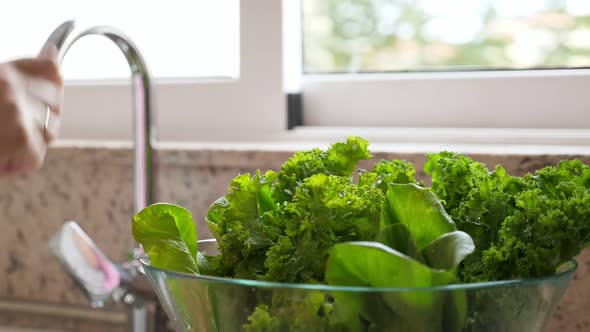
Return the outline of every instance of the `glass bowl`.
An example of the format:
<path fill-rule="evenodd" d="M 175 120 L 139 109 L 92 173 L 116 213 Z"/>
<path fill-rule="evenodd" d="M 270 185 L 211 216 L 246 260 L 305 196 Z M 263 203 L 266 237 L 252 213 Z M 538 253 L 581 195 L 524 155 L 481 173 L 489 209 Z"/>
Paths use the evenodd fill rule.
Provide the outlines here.
<path fill-rule="evenodd" d="M 145 272 L 155 290 L 162 305 L 177 331 L 214 331 L 218 332 L 253 331 L 338 331 L 455 332 L 524 332 L 542 331 L 552 311 L 567 287 L 577 267 L 573 260 L 565 264 L 555 275 L 534 279 L 450 285 L 427 288 L 378 288 L 279 283 L 179 273 L 152 267 L 146 257 L 141 260 Z M 210 254 L 216 251 L 214 240 L 199 241 L 199 249 Z"/>

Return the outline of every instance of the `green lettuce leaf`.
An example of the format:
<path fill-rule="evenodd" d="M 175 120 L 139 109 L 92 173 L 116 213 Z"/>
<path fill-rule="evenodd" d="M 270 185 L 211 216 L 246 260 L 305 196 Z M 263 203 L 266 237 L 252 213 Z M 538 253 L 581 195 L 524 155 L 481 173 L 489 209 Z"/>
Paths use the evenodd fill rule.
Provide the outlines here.
<path fill-rule="evenodd" d="M 421 251 L 427 265 L 435 269 L 452 270 L 456 269 L 463 260 L 475 250 L 475 246 L 472 238 L 467 233 L 460 231 L 455 231 L 442 235 Z"/>
<path fill-rule="evenodd" d="M 414 184 L 389 184 L 381 216 L 381 223 L 382 227 L 398 223 L 405 225 L 411 234 L 419 250 L 421 251 L 442 235 L 456 230 L 455 224 L 433 192 L 428 189 L 422 188 Z"/>
<path fill-rule="evenodd" d="M 462 325 L 464 309 L 463 305 L 455 305 L 454 299 L 448 297 L 448 293 L 426 292 L 404 292 L 394 293 L 388 292 L 365 295 L 357 293 L 335 292 L 334 312 L 341 310 L 347 314 L 338 316 L 353 326 L 359 326 L 361 321 L 369 321 L 369 330 L 420 331 L 446 331 L 444 327 L 453 326 L 457 332 Z M 421 288 L 451 284 L 458 281 L 451 272 L 433 269 L 380 243 L 374 242 L 352 242 L 335 245 L 331 250 L 326 269 L 326 280 L 330 285 L 375 287 L 380 288 Z M 449 302 L 458 313 L 445 318 L 445 306 Z M 459 299 L 458 304 L 462 303 Z"/>
<path fill-rule="evenodd" d="M 405 255 L 412 257 L 420 262 L 424 263 L 424 259 L 413 238 L 408 228 L 404 224 L 399 223 L 386 226 L 381 230 L 375 240 L 376 241 L 386 245 L 391 248 Z"/>
<path fill-rule="evenodd" d="M 159 203 L 147 207 L 133 217 L 132 231 L 134 239 L 142 245 L 153 266 L 174 271 L 199 274 L 197 259 L 197 236 L 195 224 L 189 211 L 181 207 L 170 204 Z"/>

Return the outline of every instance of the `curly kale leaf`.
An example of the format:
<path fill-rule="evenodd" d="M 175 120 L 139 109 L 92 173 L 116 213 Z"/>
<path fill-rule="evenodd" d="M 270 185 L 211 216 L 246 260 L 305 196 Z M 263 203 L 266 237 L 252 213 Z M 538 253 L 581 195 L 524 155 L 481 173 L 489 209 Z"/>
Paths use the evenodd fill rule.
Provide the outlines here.
<path fill-rule="evenodd" d="M 482 280 L 482 256 L 484 251 L 492 246 L 497 240 L 499 230 L 504 219 L 514 213 L 515 207 L 513 193 L 520 190 L 518 180 L 507 174 L 504 168 L 498 167 L 492 172 L 488 171 L 486 165 L 475 161 L 464 155 L 447 152 L 427 155 L 427 161 L 424 167 L 426 173 L 432 176 L 432 189 L 441 200 L 446 210 L 450 214 L 458 229 L 467 233 L 472 237 L 476 247 L 474 253 L 466 258 L 461 270 L 462 279 L 469 282 Z"/>
<path fill-rule="evenodd" d="M 490 177 L 489 171 L 483 163 L 476 162 L 464 155 L 444 151 L 436 154 L 427 154 L 427 161 L 424 167 L 425 173 L 432 176 L 432 189 L 445 206 L 448 212 L 458 208 L 463 201 L 474 188 L 478 188 L 482 181 Z"/>
<path fill-rule="evenodd" d="M 272 294 L 271 306 L 263 304 L 257 306 L 252 314 L 248 317 L 248 321 L 244 326 L 244 332 L 267 332 L 277 331 L 296 332 L 325 331 L 328 325 L 327 312 L 329 310 L 328 305 L 325 300 L 325 293 L 320 291 L 314 292 L 308 290 L 303 292 L 289 289 L 290 290 L 275 290 Z"/>
<path fill-rule="evenodd" d="M 216 201 L 210 208 L 207 217 L 207 221 L 218 242 L 218 247 L 221 254 L 215 257 L 211 263 L 220 275 L 253 279 L 258 279 L 266 273 L 263 267 L 266 249 L 272 245 L 278 236 L 279 230 L 275 217 L 277 207 L 272 198 L 270 187 L 276 177 L 276 173 L 270 171 L 263 175 L 258 172 L 252 177 L 248 174 L 241 175 L 232 180 L 230 187 L 226 196 Z"/>
<path fill-rule="evenodd" d="M 554 274 L 558 267 L 576 255 L 590 243 L 590 168 L 579 161 L 562 161 L 556 166 L 549 166 L 525 177 L 522 181 L 530 185 L 526 189 L 515 195 L 517 211 L 505 219 L 500 230 L 498 242 L 483 254 L 483 261 L 486 278 L 502 279 L 539 277 Z"/>
<path fill-rule="evenodd" d="M 440 198 L 459 229 L 470 234 L 476 244 L 476 251 L 464 261 L 461 273 L 463 281 L 470 282 L 519 278 L 530 278 L 553 274 L 556 268 L 580 252 L 588 243 L 590 215 L 588 211 L 588 199 L 590 183 L 590 168 L 579 161 L 564 161 L 555 166 L 549 166 L 525 177 L 515 177 L 508 175 L 504 169 L 498 166 L 493 172 L 489 172 L 485 165 L 462 155 L 444 152 L 428 156 L 425 171 L 432 175 L 434 191 Z"/>
<path fill-rule="evenodd" d="M 380 213 L 384 198 L 382 192 L 376 188 L 362 188 L 352 183 L 349 177 L 322 174 L 318 174 L 305 179 L 301 185 L 297 187 L 292 202 L 284 203 L 281 217 L 284 221 L 286 227 L 284 235 L 280 236 L 276 244 L 269 249 L 265 266 L 268 270 L 265 279 L 273 281 L 315 283 L 324 281 L 325 266 L 329 249 L 337 243 L 375 238 L 379 230 Z"/>
<path fill-rule="evenodd" d="M 248 323 L 244 327 L 244 332 L 271 332 L 280 330 L 281 321 L 279 317 L 270 314 L 268 305 L 261 305 L 256 307 L 254 311 L 248 318 Z"/>
<path fill-rule="evenodd" d="M 359 175 L 359 186 L 378 186 L 385 194 L 388 184 L 394 183 L 399 184 L 405 184 L 409 183 L 416 184 L 420 184 L 416 181 L 415 176 L 416 172 L 414 167 L 411 163 L 401 160 L 394 160 L 390 161 L 382 160 L 375 164 L 373 171 L 361 171 Z"/>
<path fill-rule="evenodd" d="M 374 237 L 378 230 L 379 213 L 383 195 L 377 188 L 361 188 L 352 183 L 352 174 L 359 160 L 370 158 L 367 140 L 351 136 L 346 143 L 334 143 L 326 152 L 318 149 L 297 153 L 283 165 L 279 174 L 271 171 L 262 176 L 259 171 L 253 178 L 247 174 L 239 176 L 233 180 L 226 196 L 218 200 L 210 207 L 207 219 L 209 225 L 218 240 L 220 255 L 210 262 L 217 275 L 241 278 L 298 282 L 322 282 L 327 251 L 332 245 L 341 241 L 356 240 L 365 237 Z"/>
<path fill-rule="evenodd" d="M 278 177 L 277 182 L 273 189 L 273 194 L 276 202 L 291 201 L 295 193 L 296 188 L 302 183 L 304 179 L 316 174 L 320 174 L 344 176 L 351 176 L 355 168 L 358 161 L 370 159 L 372 157 L 368 149 L 368 141 L 359 137 L 349 137 L 346 143 L 335 143 L 326 151 L 315 149 L 296 153 L 282 165 Z"/>

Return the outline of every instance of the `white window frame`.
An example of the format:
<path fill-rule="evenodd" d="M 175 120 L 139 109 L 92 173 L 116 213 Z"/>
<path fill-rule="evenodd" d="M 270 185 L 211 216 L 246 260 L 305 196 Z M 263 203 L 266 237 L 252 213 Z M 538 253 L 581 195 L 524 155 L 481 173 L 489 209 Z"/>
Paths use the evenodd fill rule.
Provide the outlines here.
<path fill-rule="evenodd" d="M 587 96 L 587 89 L 590 85 L 590 70 L 497 71 L 434 73 L 332 75 L 311 75 L 303 77 L 302 90 L 305 125 L 312 128 L 330 126 L 340 127 L 373 128 L 369 133 L 378 141 L 443 143 L 454 144 L 541 144 L 590 146 L 590 100 Z"/>
<path fill-rule="evenodd" d="M 491 128 L 518 128 L 581 129 L 590 128 L 590 116 L 590 100 L 587 92 L 590 85 L 590 69 L 577 70 L 495 71 L 432 73 L 371 74 L 311 76 L 304 76 L 303 90 L 306 125 L 369 126 Z"/>
<path fill-rule="evenodd" d="M 473 72 L 330 75 L 301 75 L 301 48 L 299 0 L 242 0 L 240 4 L 240 76 L 236 79 L 173 81 L 155 80 L 154 88 L 158 136 L 160 141 L 235 142 L 261 147 L 260 143 L 275 144 L 292 143 L 295 150 L 305 143 L 332 142 L 348 135 L 362 135 L 378 144 L 401 147 L 405 144 L 408 150 L 421 151 L 415 144 L 437 149 L 470 144 L 475 146 L 510 145 L 517 151 L 523 146 L 555 147 L 555 151 L 590 152 L 590 101 L 586 100 L 585 88 L 590 87 L 590 70 L 489 71 Z M 67 84 L 63 138 L 129 138 L 131 125 L 129 88 L 127 83 L 105 84 L 71 82 Z M 303 103 L 303 126 L 290 131 L 286 130 L 285 92 L 301 92 Z M 564 151 L 563 146 L 574 147 Z M 283 48 L 288 50 L 283 58 Z"/>

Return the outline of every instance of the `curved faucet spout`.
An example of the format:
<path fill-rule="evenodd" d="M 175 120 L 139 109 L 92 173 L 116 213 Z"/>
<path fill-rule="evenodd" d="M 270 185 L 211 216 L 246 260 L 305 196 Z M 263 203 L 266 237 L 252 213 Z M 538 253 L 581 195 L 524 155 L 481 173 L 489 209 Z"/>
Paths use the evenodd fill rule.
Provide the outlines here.
<path fill-rule="evenodd" d="M 134 169 L 134 191 L 135 195 L 134 208 L 136 212 L 142 209 L 152 202 L 152 143 L 155 135 L 152 126 L 152 105 L 150 79 L 148 68 L 138 48 L 122 33 L 116 29 L 108 26 L 78 27 L 74 21 L 67 21 L 58 27 L 48 38 L 47 43 L 52 43 L 58 48 L 58 62 L 61 62 L 70 48 L 79 39 L 88 35 L 98 35 L 105 36 L 116 44 L 125 56 L 131 72 L 133 105 L 135 154 Z M 148 328 L 148 314 L 144 302 L 137 299 L 135 295 L 141 295 L 135 286 L 142 282 L 138 278 L 135 267 L 129 264 L 125 265 L 116 265 L 109 261 L 83 232 L 73 222 L 64 225 L 52 242 L 51 246 L 55 254 L 62 262 L 82 287 L 94 305 L 101 305 L 103 300 L 109 297 L 121 297 L 120 294 L 126 294 L 121 301 L 131 304 L 130 327 L 133 332 L 145 332 Z M 87 260 L 74 259 L 70 257 L 83 257 L 84 252 L 91 252 L 103 262 L 94 272 L 89 272 Z M 100 275 L 109 276 L 110 283 L 105 283 L 103 279 L 89 279 L 89 275 Z M 50 112 L 46 118 L 46 127 L 49 121 Z M 70 234 L 80 234 L 73 238 Z M 96 280 L 101 281 L 97 286 Z"/>
<path fill-rule="evenodd" d="M 135 159 L 134 174 L 134 190 L 135 196 L 134 207 L 136 213 L 152 202 L 152 144 L 155 137 L 155 132 L 152 126 L 152 114 L 151 77 L 145 61 L 139 50 L 131 40 L 123 33 L 117 29 L 109 26 L 100 26 L 82 27 L 77 25 L 75 21 L 65 21 L 50 36 L 47 42 L 54 43 L 58 50 L 58 62 L 62 62 L 69 49 L 82 37 L 90 35 L 99 35 L 104 36 L 114 42 L 125 56 L 131 72 L 134 125 Z"/>

